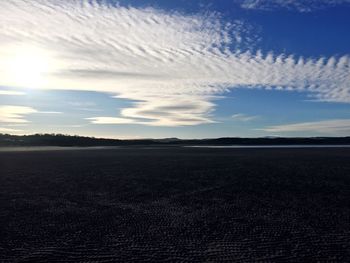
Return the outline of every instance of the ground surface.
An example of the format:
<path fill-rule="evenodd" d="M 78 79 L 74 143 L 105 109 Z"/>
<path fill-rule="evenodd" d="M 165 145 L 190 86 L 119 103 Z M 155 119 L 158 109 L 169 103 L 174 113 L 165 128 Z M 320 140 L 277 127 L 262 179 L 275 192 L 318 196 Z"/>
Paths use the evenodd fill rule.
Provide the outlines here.
<path fill-rule="evenodd" d="M 0 262 L 226 262 L 281 262 L 285 261 L 322 262 L 350 262 L 350 149 L 198 149 L 184 148 L 140 149 L 130 149 L 17 152 L 0 152 Z"/>

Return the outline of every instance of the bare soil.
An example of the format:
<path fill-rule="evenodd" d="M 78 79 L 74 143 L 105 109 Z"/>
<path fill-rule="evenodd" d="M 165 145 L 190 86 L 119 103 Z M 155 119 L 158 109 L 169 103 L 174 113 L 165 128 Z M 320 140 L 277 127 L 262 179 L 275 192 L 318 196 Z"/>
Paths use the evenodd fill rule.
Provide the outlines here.
<path fill-rule="evenodd" d="M 216 149 L 171 147 L 163 148 L 139 148 L 51 151 L 0 152 L 0 262 L 291 262 L 350 262 L 350 149 Z"/>

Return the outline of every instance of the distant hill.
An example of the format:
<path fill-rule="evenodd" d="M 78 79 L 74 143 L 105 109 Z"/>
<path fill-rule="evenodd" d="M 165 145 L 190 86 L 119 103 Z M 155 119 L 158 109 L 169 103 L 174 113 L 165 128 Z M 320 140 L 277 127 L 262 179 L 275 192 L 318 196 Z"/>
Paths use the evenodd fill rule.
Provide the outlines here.
<path fill-rule="evenodd" d="M 128 145 L 132 146 L 145 145 L 207 145 L 327 145 L 331 144 L 338 145 L 350 145 L 350 137 L 321 137 L 299 138 L 266 137 L 260 138 L 231 138 L 233 137 L 210 139 L 197 139 L 183 140 L 175 138 L 157 139 L 146 139 L 128 140 L 110 139 L 89 137 L 62 135 L 64 134 L 39 134 L 18 136 L 6 134 L 0 134 L 0 147 L 11 146 L 87 146 L 124 146 Z"/>

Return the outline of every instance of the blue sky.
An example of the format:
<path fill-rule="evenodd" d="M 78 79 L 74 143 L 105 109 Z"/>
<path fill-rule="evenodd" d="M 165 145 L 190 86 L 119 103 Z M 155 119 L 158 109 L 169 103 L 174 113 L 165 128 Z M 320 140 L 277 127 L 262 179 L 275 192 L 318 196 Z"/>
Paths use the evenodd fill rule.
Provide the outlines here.
<path fill-rule="evenodd" d="M 231 136 L 249 137 L 270 136 L 350 136 L 350 15 L 350 1 L 344 0 L 310 1 L 294 0 L 229 0 L 174 1 L 138 0 L 108 1 L 8 0 L 0 3 L 0 67 L 0 133 L 22 134 L 41 133 L 59 133 L 118 138 L 161 138 L 165 137 L 200 138 Z"/>

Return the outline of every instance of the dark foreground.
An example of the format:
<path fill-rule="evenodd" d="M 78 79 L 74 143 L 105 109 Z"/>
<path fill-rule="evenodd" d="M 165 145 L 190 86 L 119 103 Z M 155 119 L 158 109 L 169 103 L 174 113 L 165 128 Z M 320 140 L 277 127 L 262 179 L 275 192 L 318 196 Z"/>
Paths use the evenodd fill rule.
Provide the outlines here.
<path fill-rule="evenodd" d="M 0 152 L 0 262 L 231 262 L 281 262 L 286 261 L 319 262 L 350 262 L 350 149 L 208 149 L 170 148 L 156 149 L 126 148 L 110 150 L 86 150 L 19 152 Z"/>

